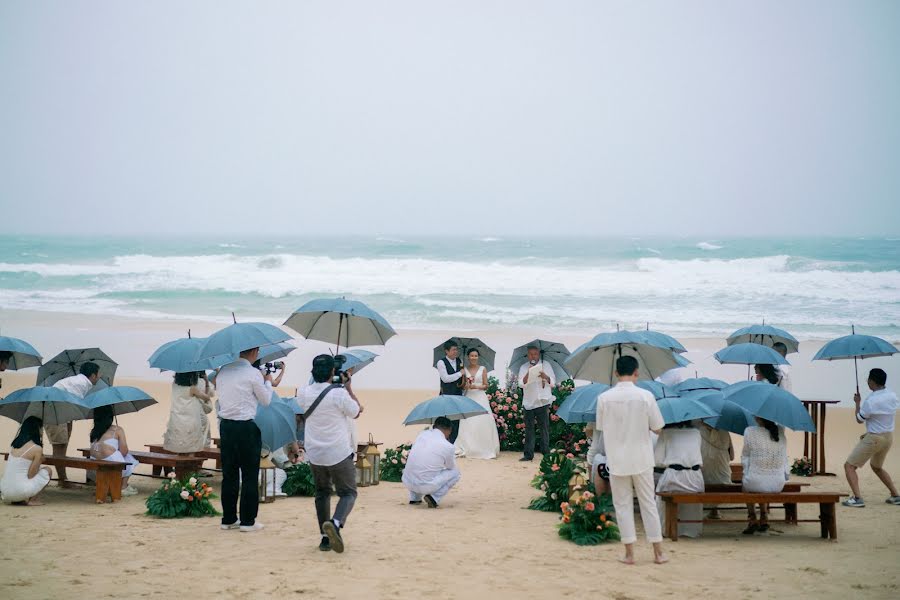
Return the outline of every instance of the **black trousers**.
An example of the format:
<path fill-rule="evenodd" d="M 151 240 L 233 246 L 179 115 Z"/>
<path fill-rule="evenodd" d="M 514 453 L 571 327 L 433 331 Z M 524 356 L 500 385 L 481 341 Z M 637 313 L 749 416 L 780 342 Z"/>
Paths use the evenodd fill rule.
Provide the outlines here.
<path fill-rule="evenodd" d="M 535 421 L 537 421 L 541 431 L 541 444 L 540 449 L 541 453 L 545 455 L 549 453 L 549 406 L 545 406 L 530 410 L 526 409 L 524 417 L 525 430 L 524 443 L 524 457 L 530 459 L 534 457 L 535 447 Z"/>
<path fill-rule="evenodd" d="M 238 499 L 240 495 L 240 525 L 245 526 L 253 525 L 257 516 L 259 500 L 258 480 L 261 446 L 261 433 L 254 421 L 238 421 L 222 419 L 220 425 L 220 445 L 223 477 L 221 498 L 223 510 L 222 524 L 234 524 L 238 519 Z"/>
<path fill-rule="evenodd" d="M 451 433 L 449 438 L 449 442 L 454 445 L 459 433 L 460 421 L 459 419 L 455 419 L 451 421 L 452 424 L 451 429 Z"/>

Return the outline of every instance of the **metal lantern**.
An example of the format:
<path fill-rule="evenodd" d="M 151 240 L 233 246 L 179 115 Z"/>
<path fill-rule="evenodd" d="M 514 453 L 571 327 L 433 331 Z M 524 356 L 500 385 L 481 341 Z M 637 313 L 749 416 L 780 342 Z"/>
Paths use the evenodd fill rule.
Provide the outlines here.
<path fill-rule="evenodd" d="M 372 469 L 371 462 L 366 458 L 364 454 L 360 454 L 356 462 L 357 486 L 360 487 L 365 487 L 371 485 L 372 477 L 371 473 Z"/>
<path fill-rule="evenodd" d="M 365 455 L 366 459 L 372 463 L 373 474 L 371 484 L 377 486 L 380 482 L 380 477 L 381 455 L 378 449 L 378 443 L 374 442 L 372 434 L 370 433 L 368 445 L 366 446 Z"/>
<path fill-rule="evenodd" d="M 568 483 L 569 502 L 574 504 L 580 497 L 587 482 L 580 472 L 575 472 L 570 479 Z"/>
<path fill-rule="evenodd" d="M 276 466 L 272 461 L 267 453 L 261 457 L 259 467 L 260 471 L 259 480 L 259 503 L 265 503 L 274 502 L 275 498 L 274 493 L 275 471 Z M 270 492 L 270 484 L 271 486 L 271 495 Z"/>

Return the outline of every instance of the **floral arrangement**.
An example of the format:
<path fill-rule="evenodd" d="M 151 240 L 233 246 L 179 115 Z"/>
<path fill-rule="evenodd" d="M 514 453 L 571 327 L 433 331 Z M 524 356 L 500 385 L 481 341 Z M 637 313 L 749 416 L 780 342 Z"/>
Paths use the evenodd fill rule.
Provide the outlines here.
<path fill-rule="evenodd" d="M 300 462 L 289 466 L 285 470 L 287 477 L 282 487 L 282 491 L 289 496 L 315 496 L 315 484 L 311 467 L 308 463 Z"/>
<path fill-rule="evenodd" d="M 559 507 L 562 512 L 561 522 L 558 527 L 558 532 L 560 536 L 573 542 L 578 545 L 595 545 L 620 538 L 618 528 L 615 522 L 611 496 L 607 494 L 598 496 L 591 491 L 591 485 L 589 489 L 580 494 L 573 502 L 562 502 Z"/>
<path fill-rule="evenodd" d="M 792 474 L 805 477 L 811 477 L 813 474 L 813 466 L 811 461 L 806 457 L 805 457 L 794 460 L 790 470 Z"/>
<path fill-rule="evenodd" d="M 380 462 L 380 477 L 381 481 L 397 482 L 401 481 L 407 458 L 411 449 L 411 444 L 407 443 L 393 448 L 386 449 L 383 457 Z"/>
<path fill-rule="evenodd" d="M 173 472 L 168 474 L 168 479 L 146 500 L 147 514 L 162 518 L 173 518 L 214 516 L 219 514 L 209 500 L 216 498 L 211 487 L 205 483 L 199 483 L 194 473 L 178 481 Z"/>
<path fill-rule="evenodd" d="M 582 472 L 575 460 L 574 455 L 561 449 L 554 449 L 548 455 L 544 456 L 540 464 L 539 472 L 531 482 L 531 486 L 541 491 L 542 495 L 532 500 L 527 508 L 534 510 L 550 512 L 556 512 L 561 510 L 560 503 L 568 499 L 569 495 L 568 485 L 571 478 L 574 474 Z"/>
<path fill-rule="evenodd" d="M 498 430 L 500 440 L 501 450 L 520 451 L 524 449 L 524 408 L 522 404 L 522 391 L 514 376 L 510 378 L 505 388 L 501 388 L 499 380 L 495 377 L 490 377 L 486 391 Z M 574 382 L 567 379 L 552 389 L 554 399 L 550 406 L 550 444 L 554 447 L 561 447 L 570 452 L 577 454 L 585 450 L 587 445 L 582 424 L 566 424 L 556 413 L 560 405 L 568 396 L 574 388 Z"/>

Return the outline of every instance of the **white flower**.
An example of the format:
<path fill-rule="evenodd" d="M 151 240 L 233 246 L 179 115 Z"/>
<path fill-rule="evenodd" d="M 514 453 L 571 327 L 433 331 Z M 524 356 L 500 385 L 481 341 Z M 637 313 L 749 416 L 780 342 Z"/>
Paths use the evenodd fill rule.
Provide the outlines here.
<path fill-rule="evenodd" d="M 189 484 L 192 486 L 196 486 L 197 482 L 197 480 L 195 477 L 191 477 L 189 480 Z"/>
<path fill-rule="evenodd" d="M 174 471 L 170 472 L 167 475 L 169 479 L 175 479 L 175 475 Z"/>
<path fill-rule="evenodd" d="M 181 498 L 185 500 L 187 500 L 187 499 L 190 495 L 186 490 L 182 490 L 182 491 L 180 494 Z"/>
<path fill-rule="evenodd" d="M 557 494 L 556 493 L 552 493 L 551 495 L 551 499 L 554 500 L 558 499 L 557 498 Z"/>

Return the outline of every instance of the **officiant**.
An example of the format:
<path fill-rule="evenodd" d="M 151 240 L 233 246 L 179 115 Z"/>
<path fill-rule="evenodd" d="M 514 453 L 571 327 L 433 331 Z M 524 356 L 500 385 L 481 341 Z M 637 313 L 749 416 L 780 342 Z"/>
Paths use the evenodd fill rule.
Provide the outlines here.
<path fill-rule="evenodd" d="M 551 364 L 541 359 L 540 350 L 536 345 L 527 347 L 528 361 L 520 367 L 518 377 L 523 389 L 523 400 L 525 432 L 524 447 L 524 456 L 519 461 L 530 461 L 534 459 L 535 443 L 535 424 L 539 424 L 541 435 L 541 453 L 545 455 L 549 453 L 549 437 L 550 415 L 549 407 L 553 399 L 552 390 L 556 383 L 555 376 Z"/>

